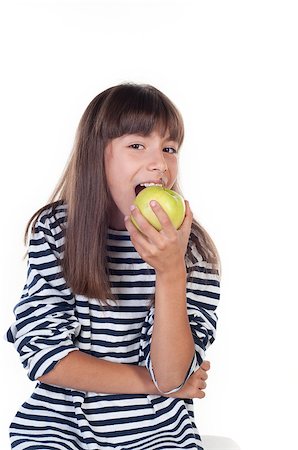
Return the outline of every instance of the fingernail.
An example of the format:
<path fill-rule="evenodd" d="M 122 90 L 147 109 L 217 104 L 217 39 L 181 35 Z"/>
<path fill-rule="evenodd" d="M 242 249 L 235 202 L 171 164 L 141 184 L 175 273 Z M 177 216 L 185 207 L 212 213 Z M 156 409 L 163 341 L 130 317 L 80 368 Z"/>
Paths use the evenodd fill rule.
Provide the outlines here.
<path fill-rule="evenodd" d="M 155 201 L 151 201 L 150 204 L 152 206 L 156 206 L 156 202 Z"/>
<path fill-rule="evenodd" d="M 137 207 L 135 205 L 131 205 L 130 208 L 131 212 L 132 211 Z"/>

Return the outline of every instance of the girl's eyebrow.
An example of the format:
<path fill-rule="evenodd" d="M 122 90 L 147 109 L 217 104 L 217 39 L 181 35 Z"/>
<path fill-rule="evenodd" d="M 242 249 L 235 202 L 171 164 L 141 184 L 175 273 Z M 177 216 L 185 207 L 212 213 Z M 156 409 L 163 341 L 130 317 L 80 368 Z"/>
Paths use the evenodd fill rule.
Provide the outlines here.
<path fill-rule="evenodd" d="M 179 145 L 178 141 L 177 141 L 169 136 L 168 136 L 164 138 L 163 141 L 164 143 L 168 142 L 169 144 L 173 144 L 178 147 L 179 147 Z"/>
<path fill-rule="evenodd" d="M 124 135 L 124 138 L 129 139 L 139 138 L 150 139 L 150 135 L 147 134 L 147 135 L 140 133 L 134 133 L 132 134 L 128 134 Z M 172 139 L 170 135 L 168 135 L 163 138 L 162 139 L 163 143 L 168 142 L 173 143 L 178 146 L 178 142 L 174 139 Z"/>
<path fill-rule="evenodd" d="M 144 138 L 149 137 L 145 135 L 140 133 L 135 133 L 131 134 L 127 133 L 129 134 L 125 134 L 123 137 L 127 139 L 140 138 L 140 137 Z"/>
<path fill-rule="evenodd" d="M 167 135 L 164 139 L 164 141 L 168 141 L 173 142 L 178 144 L 178 143 L 174 138 L 170 138 L 172 137 L 168 135 L 168 137 Z"/>

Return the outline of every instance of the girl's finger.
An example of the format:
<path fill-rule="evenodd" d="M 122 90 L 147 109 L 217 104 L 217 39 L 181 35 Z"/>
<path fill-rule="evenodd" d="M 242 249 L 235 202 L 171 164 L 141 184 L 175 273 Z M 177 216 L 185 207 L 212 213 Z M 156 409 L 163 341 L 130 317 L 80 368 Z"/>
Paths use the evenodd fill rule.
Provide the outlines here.
<path fill-rule="evenodd" d="M 207 386 L 206 382 L 203 380 L 201 380 L 198 387 L 200 388 L 198 389 L 205 389 Z"/>
<path fill-rule="evenodd" d="M 163 231 L 167 232 L 171 232 L 175 229 L 168 215 L 162 207 L 157 201 L 152 201 L 151 200 L 150 205 L 153 211 L 157 217 L 161 225 Z"/>
<path fill-rule="evenodd" d="M 138 225 L 141 230 L 141 232 L 136 228 L 132 222 L 131 222 L 134 227 L 137 231 L 136 235 L 140 234 L 141 235 L 143 234 L 149 238 L 151 242 L 157 244 L 160 238 L 159 232 L 153 227 L 143 215 L 138 208 L 135 205 L 134 209 L 131 210 L 131 214 L 133 218 L 134 218 Z"/>
<path fill-rule="evenodd" d="M 206 394 L 204 393 L 205 392 L 199 389 L 197 394 L 196 398 L 200 398 L 200 399 L 204 398 Z"/>
<path fill-rule="evenodd" d="M 193 214 L 190 208 L 189 203 L 187 200 L 185 201 L 187 213 L 186 214 L 189 220 L 190 224 L 192 223 L 193 218 Z"/>
<path fill-rule="evenodd" d="M 148 253 L 150 253 L 150 244 L 142 232 L 139 231 L 132 222 L 130 218 L 131 217 L 125 217 L 125 225 L 130 234 L 131 240 L 136 249 L 142 257 L 144 251 Z M 138 221 L 138 225 L 140 226 L 139 223 Z"/>
<path fill-rule="evenodd" d="M 190 229 L 192 224 L 193 219 L 193 215 L 189 205 L 189 203 L 186 199 L 185 202 L 185 216 L 183 221 L 179 229 L 180 230 L 185 228 Z"/>
<path fill-rule="evenodd" d="M 209 379 L 208 378 L 208 376 L 207 372 L 202 370 L 200 377 L 200 379 L 205 380 Z"/>
<path fill-rule="evenodd" d="M 201 365 L 200 368 L 201 368 L 206 371 L 207 370 L 211 369 L 210 368 L 210 362 L 206 360 L 204 360 Z"/>

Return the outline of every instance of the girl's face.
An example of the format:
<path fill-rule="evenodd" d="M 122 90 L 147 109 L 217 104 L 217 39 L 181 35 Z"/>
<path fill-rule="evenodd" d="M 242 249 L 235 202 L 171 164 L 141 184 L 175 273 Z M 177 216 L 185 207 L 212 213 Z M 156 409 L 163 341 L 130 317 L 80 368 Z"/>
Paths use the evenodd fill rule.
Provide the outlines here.
<path fill-rule="evenodd" d="M 172 140 L 167 136 L 161 136 L 157 131 L 153 131 L 152 133 L 146 136 L 135 134 L 124 135 L 118 138 L 112 139 L 106 147 L 104 156 L 105 164 L 105 169 L 108 185 L 113 201 L 110 210 L 110 228 L 118 230 L 126 230 L 124 222 L 124 215 L 130 215 L 130 208 L 136 196 L 135 188 L 139 183 L 150 182 L 161 183 L 160 179 L 163 178 L 164 186 L 171 189 L 177 177 L 178 165 L 178 143 Z"/>

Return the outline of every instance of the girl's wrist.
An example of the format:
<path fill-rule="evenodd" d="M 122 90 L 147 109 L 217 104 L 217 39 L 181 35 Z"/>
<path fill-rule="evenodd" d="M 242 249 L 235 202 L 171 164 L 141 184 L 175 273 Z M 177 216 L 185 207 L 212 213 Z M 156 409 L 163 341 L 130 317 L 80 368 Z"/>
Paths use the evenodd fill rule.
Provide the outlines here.
<path fill-rule="evenodd" d="M 147 368 L 143 366 L 138 366 L 142 375 L 143 381 L 145 388 L 144 387 L 145 391 L 144 393 L 150 395 L 160 395 L 160 393 L 156 387 Z"/>
<path fill-rule="evenodd" d="M 184 260 L 182 262 L 177 264 L 171 268 L 169 268 L 165 270 L 156 270 L 156 277 L 167 280 L 167 279 L 171 280 L 172 283 L 174 279 L 175 280 L 179 280 L 182 278 L 186 278 L 187 274 L 187 272 Z"/>

